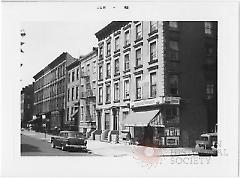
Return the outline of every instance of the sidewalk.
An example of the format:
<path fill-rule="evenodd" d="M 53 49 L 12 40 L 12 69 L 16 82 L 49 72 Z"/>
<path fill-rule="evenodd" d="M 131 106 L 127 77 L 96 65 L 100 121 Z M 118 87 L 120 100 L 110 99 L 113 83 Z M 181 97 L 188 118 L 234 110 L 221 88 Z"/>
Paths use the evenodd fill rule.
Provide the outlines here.
<path fill-rule="evenodd" d="M 186 156 L 197 155 L 197 153 L 193 151 L 193 148 L 154 148 L 145 146 L 129 145 L 125 143 L 119 143 L 117 144 L 113 143 L 103 142 L 96 140 L 88 140 L 87 148 L 93 153 L 98 155 L 107 156 L 120 157 L 124 156 L 145 155 L 151 155 L 159 157 L 170 156 Z M 50 142 L 50 139 L 52 135 L 46 134 L 46 139 L 45 137 L 45 133 L 43 133 L 32 131 L 23 131 L 21 132 L 25 135 L 31 136 L 44 141 Z"/>

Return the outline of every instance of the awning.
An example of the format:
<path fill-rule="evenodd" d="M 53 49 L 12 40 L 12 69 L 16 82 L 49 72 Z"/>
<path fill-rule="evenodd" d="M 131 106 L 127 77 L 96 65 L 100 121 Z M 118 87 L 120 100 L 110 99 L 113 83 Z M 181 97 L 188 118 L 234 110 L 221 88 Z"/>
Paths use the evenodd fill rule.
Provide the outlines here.
<path fill-rule="evenodd" d="M 127 117 L 125 121 L 125 126 L 132 127 L 137 126 L 142 127 L 147 126 L 150 122 L 159 112 L 159 110 L 152 110 L 150 111 L 134 112 L 130 113 Z"/>

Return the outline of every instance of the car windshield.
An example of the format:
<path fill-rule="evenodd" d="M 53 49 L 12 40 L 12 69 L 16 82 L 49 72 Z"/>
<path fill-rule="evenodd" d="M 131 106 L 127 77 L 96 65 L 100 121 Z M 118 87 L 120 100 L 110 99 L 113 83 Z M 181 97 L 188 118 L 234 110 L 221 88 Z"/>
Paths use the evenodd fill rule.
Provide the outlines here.
<path fill-rule="evenodd" d="M 204 141 L 208 141 L 208 137 L 203 136 L 199 138 L 201 139 L 199 140 Z"/>

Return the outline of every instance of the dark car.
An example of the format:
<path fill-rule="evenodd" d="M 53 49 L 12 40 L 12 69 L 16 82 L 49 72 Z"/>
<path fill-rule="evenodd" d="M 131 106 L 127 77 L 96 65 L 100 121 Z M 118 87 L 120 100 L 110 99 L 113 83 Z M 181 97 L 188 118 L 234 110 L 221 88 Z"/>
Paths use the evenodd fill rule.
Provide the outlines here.
<path fill-rule="evenodd" d="M 51 138 L 51 142 L 52 148 L 53 148 L 57 147 L 62 149 L 64 151 L 68 149 L 86 149 L 87 147 L 87 140 L 86 140 L 84 135 L 81 133 L 74 131 L 60 131 L 59 136 Z"/>
<path fill-rule="evenodd" d="M 196 142 L 195 151 L 198 152 L 199 155 L 206 155 L 213 156 L 217 156 L 217 133 L 204 133 L 206 134 L 202 134 L 199 140 L 196 140 Z"/>

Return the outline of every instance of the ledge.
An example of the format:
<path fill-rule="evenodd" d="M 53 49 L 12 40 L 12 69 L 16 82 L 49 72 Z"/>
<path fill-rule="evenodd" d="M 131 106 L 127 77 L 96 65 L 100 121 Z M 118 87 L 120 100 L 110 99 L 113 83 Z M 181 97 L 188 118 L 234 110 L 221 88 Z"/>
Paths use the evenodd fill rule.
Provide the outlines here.
<path fill-rule="evenodd" d="M 138 46 L 143 46 L 143 42 L 140 42 L 132 46 L 135 48 L 140 47 Z"/>
<path fill-rule="evenodd" d="M 156 59 L 149 61 L 148 64 L 150 65 L 158 62 L 158 59 Z"/>
<path fill-rule="evenodd" d="M 126 98 L 124 99 L 122 100 L 124 101 L 130 101 L 130 98 Z"/>
<path fill-rule="evenodd" d="M 107 55 L 104 57 L 107 58 L 111 56 L 111 53 Z"/>
<path fill-rule="evenodd" d="M 136 70 L 144 67 L 143 66 L 141 63 L 141 65 L 135 66 L 134 69 Z"/>
<path fill-rule="evenodd" d="M 152 36 L 152 35 L 157 33 L 158 31 L 158 29 L 157 29 L 153 31 L 149 33 L 148 32 L 148 36 Z"/>
<path fill-rule="evenodd" d="M 158 38 L 158 34 L 154 34 L 154 35 L 148 38 L 148 39 L 146 40 L 151 41 Z"/>
<path fill-rule="evenodd" d="M 135 75 L 143 74 L 143 70 L 138 71 L 134 72 L 134 76 Z"/>
<path fill-rule="evenodd" d="M 124 75 L 123 78 L 125 79 L 126 78 L 130 78 L 131 76 L 131 74 L 126 74 L 128 75 Z"/>
<path fill-rule="evenodd" d="M 115 72 L 114 77 L 121 75 L 120 74 L 120 72 L 116 73 Z"/>
<path fill-rule="evenodd" d="M 120 49 L 118 49 L 114 51 L 114 54 L 118 53 L 119 51 L 120 53 Z"/>
<path fill-rule="evenodd" d="M 126 70 L 122 72 L 124 73 L 130 72 L 130 69 Z"/>
<path fill-rule="evenodd" d="M 122 28 L 125 30 L 126 30 L 130 28 L 131 27 L 131 23 L 128 23 L 127 25 Z"/>
<path fill-rule="evenodd" d="M 130 47 L 131 45 L 131 43 L 127 44 L 123 46 L 124 49 Z"/>
<path fill-rule="evenodd" d="M 124 48 L 123 53 L 129 52 L 127 51 L 131 51 L 131 48 L 130 47 L 125 49 Z"/>
<path fill-rule="evenodd" d="M 111 104 L 111 101 L 106 101 L 105 104 Z"/>
<path fill-rule="evenodd" d="M 139 38 L 134 41 L 136 43 L 143 40 L 143 37 Z"/>
<path fill-rule="evenodd" d="M 119 101 L 121 100 L 115 100 L 112 102 L 117 103 L 121 102 Z"/>
<path fill-rule="evenodd" d="M 114 36 L 116 36 L 120 34 L 121 32 L 121 30 L 117 30 L 119 31 L 114 32 Z"/>
<path fill-rule="evenodd" d="M 156 65 L 154 66 L 148 67 L 149 72 L 150 71 L 153 70 L 158 69 L 158 65 Z"/>
<path fill-rule="evenodd" d="M 117 57 L 120 56 L 120 52 L 115 54 L 114 53 L 113 57 Z"/>

